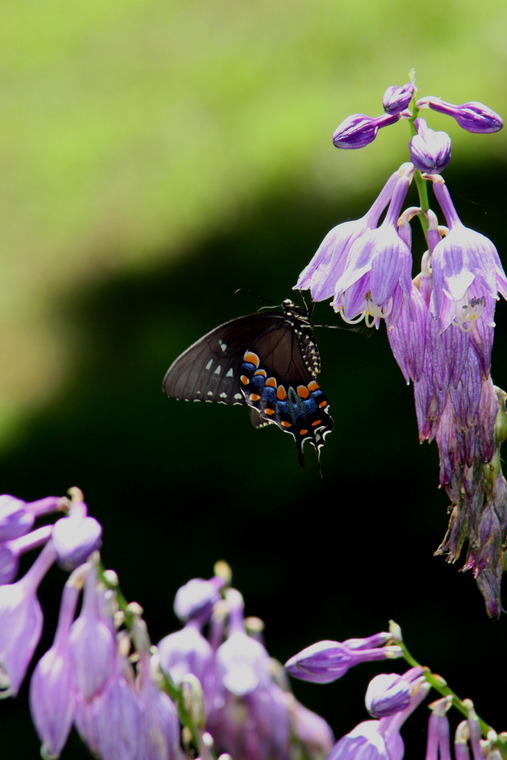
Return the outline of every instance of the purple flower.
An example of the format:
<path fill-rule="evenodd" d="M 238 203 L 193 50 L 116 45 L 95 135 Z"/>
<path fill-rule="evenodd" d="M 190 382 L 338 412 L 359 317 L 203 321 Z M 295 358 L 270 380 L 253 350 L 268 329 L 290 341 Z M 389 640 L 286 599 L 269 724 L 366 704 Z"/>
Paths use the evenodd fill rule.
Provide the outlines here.
<path fill-rule="evenodd" d="M 494 310 L 498 291 L 507 299 L 507 280 L 494 245 L 489 239 L 479 233 L 465 227 L 459 219 L 446 186 L 442 179 L 436 175 L 433 184 L 434 192 L 446 219 L 450 231 L 436 245 L 431 254 L 431 262 L 433 277 L 433 289 L 431 307 L 433 315 L 439 319 L 440 326 L 443 330 L 453 322 L 465 330 L 470 330 L 475 320 L 483 318 L 492 326 Z"/>
<path fill-rule="evenodd" d="M 369 326 L 373 324 L 378 327 L 382 317 L 390 316 L 395 320 L 404 300 L 411 288 L 411 279 L 412 257 L 409 247 L 398 233 L 398 218 L 411 180 L 413 168 L 409 163 L 400 169 L 399 175 L 385 219 L 378 228 L 368 231 L 354 243 L 350 250 L 344 270 L 336 283 L 333 308 L 341 313 L 344 320 L 348 322 L 358 321 L 365 317 Z"/>
<path fill-rule="evenodd" d="M 429 719 L 426 754 L 426 760 L 451 760 L 450 743 L 450 733 L 449 722 L 446 714 L 451 704 L 451 700 L 445 697 L 430 705 L 432 711 Z"/>
<path fill-rule="evenodd" d="M 21 536 L 30 531 L 36 518 L 41 515 L 60 509 L 61 499 L 54 497 L 49 497 L 29 503 L 23 501 L 13 496 L 7 495 L 0 495 L 0 542 L 7 541 Z"/>
<path fill-rule="evenodd" d="M 105 690 L 93 700 L 93 714 L 96 740 L 98 752 L 102 760 L 136 760 L 140 757 L 142 720 L 140 704 L 135 690 L 130 666 L 125 657 L 119 654 L 115 658 L 112 676 L 108 681 Z"/>
<path fill-rule="evenodd" d="M 388 716 L 405 709 L 409 706 L 414 687 L 413 682 L 421 676 L 424 671 L 420 668 L 413 668 L 401 676 L 394 673 L 378 675 L 371 680 L 368 686 L 365 698 L 366 707 L 372 717 L 379 718 Z"/>
<path fill-rule="evenodd" d="M 364 216 L 357 220 L 345 222 L 336 226 L 327 234 L 310 262 L 300 275 L 294 289 L 301 290 L 310 289 L 313 302 L 330 298 L 334 295 L 336 283 L 343 273 L 349 252 L 354 242 L 360 238 L 369 230 L 375 228 L 382 213 L 392 197 L 392 193 L 399 177 L 398 172 L 394 172 L 391 176 L 370 209 Z"/>
<path fill-rule="evenodd" d="M 206 622 L 209 618 L 213 609 L 213 605 L 220 599 L 220 590 L 225 584 L 225 580 L 220 577 L 216 576 L 209 580 L 205 580 L 200 578 L 192 579 L 179 589 L 176 595 L 174 605 L 174 610 L 176 614 L 182 621 L 186 621 L 190 619 L 196 619 Z"/>
<path fill-rule="evenodd" d="M 64 570 L 72 570 L 87 560 L 91 553 L 99 549 L 102 542 L 102 527 L 95 518 L 77 513 L 72 513 L 67 517 L 63 517 L 56 522 L 53 529 L 52 540 L 58 556 L 58 563 Z"/>
<path fill-rule="evenodd" d="M 52 647 L 45 653 L 35 668 L 30 684 L 30 709 L 35 726 L 42 743 L 42 751 L 45 756 L 58 757 L 65 744 L 72 726 L 75 709 L 75 698 L 68 649 L 68 634 L 75 612 L 80 591 L 74 580 L 82 574 L 80 568 L 75 575 L 70 577 L 64 588 L 57 629 Z"/>
<path fill-rule="evenodd" d="M 398 646 L 384 646 L 391 637 L 389 633 L 383 633 L 367 640 L 350 640 L 342 643 L 335 641 L 325 640 L 311 645 L 289 659 L 285 665 L 287 672 L 294 677 L 315 683 L 329 683 L 340 678 L 352 667 L 362 662 L 401 657 L 403 652 Z M 369 646 L 360 642 L 371 642 Z"/>
<path fill-rule="evenodd" d="M 160 685 L 156 680 L 160 673 L 156 656 L 152 656 L 150 652 L 150 644 L 145 623 L 140 619 L 136 619 L 133 628 L 133 635 L 139 657 L 138 679 L 137 683 L 138 697 L 141 714 L 141 738 L 140 745 L 143 750 L 143 758 L 150 760 L 172 760 L 178 756 L 178 750 L 180 729 L 176 708 L 167 694 L 161 690 Z"/>
<path fill-rule="evenodd" d="M 86 700 L 90 700 L 105 689 L 113 675 L 115 665 L 117 648 L 112 619 L 112 614 L 105 614 L 105 604 L 104 593 L 98 586 L 97 570 L 94 564 L 90 564 L 86 579 L 83 603 L 80 615 L 72 625 L 69 636 L 69 649 L 73 670 L 73 676 L 76 689 Z"/>
<path fill-rule="evenodd" d="M 211 645 L 203 636 L 200 630 L 200 623 L 195 620 L 190 620 L 185 627 L 181 630 L 166 636 L 157 644 L 161 667 L 168 673 L 175 684 L 179 685 L 186 674 L 191 673 L 199 679 L 205 696 L 206 703 L 211 704 L 215 692 L 214 663 L 214 655 Z"/>
<path fill-rule="evenodd" d="M 391 86 L 386 89 L 383 98 L 383 108 L 386 113 L 394 114 L 398 114 L 407 109 L 416 90 L 415 84 L 407 83 L 401 86 Z"/>
<path fill-rule="evenodd" d="M 454 105 L 434 96 L 428 96 L 417 101 L 417 108 L 427 107 L 444 114 L 452 116 L 463 129 L 473 133 L 493 133 L 501 130 L 503 126 L 503 122 L 500 116 L 490 108 L 481 103 L 476 101 L 472 101 L 459 105 Z"/>
<path fill-rule="evenodd" d="M 11 582 L 17 574 L 19 565 L 19 558 L 23 553 L 41 546 L 45 544 L 51 536 L 53 527 L 49 525 L 37 529 L 16 539 L 0 544 L 0 585 Z"/>
<path fill-rule="evenodd" d="M 304 752 L 303 756 L 316 760 L 328 756 L 334 744 L 334 737 L 330 727 L 322 717 L 309 710 L 300 703 L 291 695 L 288 694 L 289 702 L 289 709 L 291 732 L 304 747 Z"/>
<path fill-rule="evenodd" d="M 400 113 L 387 113 L 375 118 L 370 117 L 364 114 L 355 114 L 348 117 L 337 127 L 333 135 L 333 143 L 337 148 L 346 149 L 358 149 L 364 147 L 374 141 L 380 128 L 387 126 L 394 123 L 400 119 Z"/>
<path fill-rule="evenodd" d="M 411 698 L 410 703 L 404 710 L 378 720 L 371 720 L 362 722 L 337 742 L 327 760 L 402 760 L 404 753 L 404 745 L 400 733 L 400 729 L 404 722 L 425 697 L 428 692 L 430 685 L 421 678 Z"/>
<path fill-rule="evenodd" d="M 40 637 L 43 620 L 42 610 L 36 595 L 38 585 L 55 560 L 54 548 L 48 542 L 23 578 L 13 584 L 7 584 L 0 587 L 0 690 L 3 697 L 17 694 Z"/>
<path fill-rule="evenodd" d="M 415 167 L 421 171 L 425 172 L 436 173 L 443 171 L 450 161 L 451 155 L 451 140 L 447 133 L 430 129 L 423 118 L 415 118 L 414 125 L 418 133 L 410 139 L 409 146 L 410 158 Z"/>

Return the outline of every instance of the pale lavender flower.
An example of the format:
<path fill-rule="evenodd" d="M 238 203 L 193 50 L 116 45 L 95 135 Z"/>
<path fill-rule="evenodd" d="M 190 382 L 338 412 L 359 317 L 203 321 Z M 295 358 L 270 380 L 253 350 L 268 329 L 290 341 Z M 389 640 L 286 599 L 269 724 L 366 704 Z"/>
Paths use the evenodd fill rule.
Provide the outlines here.
<path fill-rule="evenodd" d="M 0 544 L 0 585 L 9 583 L 16 577 L 19 566 L 19 559 L 22 554 L 46 544 L 52 533 L 52 526 L 48 525 L 37 529 L 10 541 Z"/>
<path fill-rule="evenodd" d="M 141 737 L 140 744 L 142 748 L 143 760 L 172 760 L 178 757 L 180 727 L 175 706 L 167 694 L 161 688 L 157 678 L 160 674 L 157 657 L 150 653 L 150 644 L 145 623 L 140 619 L 136 619 L 133 628 L 133 636 L 139 656 L 138 681 L 137 683 L 138 697 L 141 715 Z"/>
<path fill-rule="evenodd" d="M 225 580 L 221 577 L 216 576 L 208 580 L 196 578 L 189 581 L 177 591 L 174 603 L 174 610 L 176 614 L 182 621 L 186 621 L 190 619 L 196 619 L 206 622 L 209 618 L 213 609 L 213 605 L 220 599 L 220 591 L 225 584 Z"/>
<path fill-rule="evenodd" d="M 78 568 L 70 577 L 64 587 L 57 629 L 52 647 L 44 654 L 37 664 L 30 682 L 30 708 L 35 727 L 42 742 L 41 752 L 45 756 L 58 757 L 66 742 L 71 729 L 75 711 L 75 697 L 68 650 L 68 635 L 75 613 L 80 591 L 80 580 L 83 568 Z"/>
<path fill-rule="evenodd" d="M 211 646 L 201 633 L 200 624 L 197 620 L 190 620 L 183 629 L 165 636 L 157 645 L 161 666 L 169 675 L 175 684 L 179 685 L 187 673 L 191 673 L 199 679 L 205 696 L 206 703 L 211 706 L 215 690 L 214 653 Z"/>
<path fill-rule="evenodd" d="M 102 527 L 95 518 L 72 511 L 70 516 L 61 518 L 53 526 L 52 541 L 58 556 L 58 563 L 64 570 L 71 570 L 86 561 L 92 553 L 100 548 L 102 541 Z"/>
<path fill-rule="evenodd" d="M 93 714 L 96 740 L 98 752 L 101 760 L 137 760 L 141 755 L 142 721 L 140 704 L 134 687 L 132 669 L 126 658 L 118 652 L 114 662 L 112 677 L 108 679 L 106 689 L 94 699 Z"/>
<path fill-rule="evenodd" d="M 359 219 L 342 223 L 336 226 L 327 234 L 310 262 L 301 273 L 294 289 L 301 290 L 310 289 L 313 302 L 330 298 L 334 295 L 336 283 L 343 273 L 349 252 L 354 242 L 363 236 L 367 231 L 375 228 L 383 211 L 391 199 L 393 191 L 399 177 L 399 173 L 394 171 L 367 213 Z"/>
<path fill-rule="evenodd" d="M 462 128 L 473 133 L 493 133 L 501 130 L 503 126 L 503 122 L 500 116 L 487 106 L 482 103 L 475 101 L 470 101 L 460 105 L 454 105 L 434 96 L 428 96 L 417 101 L 417 108 L 428 107 L 436 111 L 453 117 Z"/>
<path fill-rule="evenodd" d="M 398 233 L 398 220 L 403 202 L 406 196 L 413 172 L 411 163 L 400 167 L 399 175 L 385 219 L 378 228 L 368 231 L 354 243 L 350 250 L 344 270 L 336 283 L 333 308 L 341 313 L 345 321 L 352 322 L 366 317 L 369 324 L 375 324 L 378 328 L 381 318 L 391 315 L 394 320 L 411 288 L 412 257 L 409 247 Z"/>
<path fill-rule="evenodd" d="M 429 720 L 428 729 L 427 744 L 425 760 L 451 760 L 450 743 L 450 731 L 449 722 L 446 714 L 451 704 L 451 700 L 445 697 L 430 705 L 432 711 Z"/>
<path fill-rule="evenodd" d="M 36 518 L 41 515 L 56 511 L 60 508 L 62 500 L 56 497 L 48 497 L 32 502 L 26 502 L 10 495 L 0 495 L 0 542 L 7 541 L 21 536 L 30 531 Z"/>
<path fill-rule="evenodd" d="M 430 685 L 421 679 L 411 698 L 410 704 L 403 710 L 378 720 L 371 720 L 362 722 L 337 742 L 327 760 L 402 760 L 404 753 L 404 745 L 400 733 L 400 728 L 409 716 L 423 700 L 429 691 Z"/>
<path fill-rule="evenodd" d="M 470 330 L 475 320 L 483 319 L 493 327 L 493 317 L 498 292 L 507 299 L 507 278 L 501 264 L 495 247 L 489 239 L 479 233 L 464 226 L 458 216 L 442 177 L 436 176 L 432 178 L 434 192 L 444 214 L 449 231 L 436 245 L 431 253 L 431 263 L 433 278 L 433 289 L 431 305 L 432 314 L 438 318 L 442 331 L 453 322 L 464 330 Z"/>
<path fill-rule="evenodd" d="M 420 118 L 415 118 L 414 123 L 417 133 L 412 137 L 409 143 L 409 149 L 411 161 L 417 169 L 424 172 L 437 173 L 441 172 L 448 164 L 451 158 L 451 140 L 447 133 L 442 131 L 436 131 L 428 127 L 424 119 Z"/>
<path fill-rule="evenodd" d="M 386 89 L 383 96 L 383 107 L 385 112 L 391 114 L 396 113 L 401 113 L 406 109 L 407 109 L 416 91 L 415 85 L 411 83 L 406 83 L 401 86 L 391 86 Z"/>
<path fill-rule="evenodd" d="M 343 643 L 329 640 L 321 641 L 307 647 L 289 659 L 285 664 L 285 668 L 290 675 L 299 679 L 316 683 L 329 683 L 340 678 L 352 667 L 362 662 L 392 658 L 402 657 L 402 650 L 397 645 L 385 646 L 386 642 L 392 637 L 387 633 L 382 633 L 365 640 L 350 640 Z M 359 642 L 369 642 L 365 646 Z"/>
<path fill-rule="evenodd" d="M 105 603 L 103 590 L 99 588 L 96 565 L 92 563 L 89 568 L 86 579 L 82 609 L 79 616 L 72 625 L 69 636 L 69 649 L 73 670 L 75 687 L 85 700 L 89 700 L 106 688 L 113 675 L 116 658 L 116 642 L 111 614 L 106 616 L 104 612 Z"/>
<path fill-rule="evenodd" d="M 362 114 L 355 114 L 348 117 L 337 127 L 333 135 L 333 143 L 337 148 L 346 149 L 358 149 L 364 147 L 374 141 L 380 128 L 387 126 L 394 123 L 400 119 L 400 113 L 395 113 L 391 114 L 387 113 L 375 118 Z"/>
<path fill-rule="evenodd" d="M 48 542 L 23 578 L 13 584 L 7 584 L 0 587 L 0 697 L 15 696 L 18 692 L 41 635 L 43 620 L 42 610 L 36 595 L 38 585 L 56 559 L 54 548 Z"/>

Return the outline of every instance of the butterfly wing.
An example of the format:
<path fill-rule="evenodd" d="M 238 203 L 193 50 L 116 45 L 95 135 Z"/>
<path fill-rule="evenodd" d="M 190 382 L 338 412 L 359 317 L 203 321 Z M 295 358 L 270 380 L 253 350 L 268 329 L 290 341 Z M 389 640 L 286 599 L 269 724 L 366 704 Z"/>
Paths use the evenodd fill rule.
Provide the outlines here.
<path fill-rule="evenodd" d="M 206 334 L 192 345 L 175 360 L 166 373 L 163 383 L 163 390 L 166 395 L 176 399 L 230 404 L 246 404 L 247 402 L 241 390 L 240 377 L 244 353 L 250 344 L 262 333 L 271 326 L 275 315 L 255 314 L 235 319 L 223 324 Z"/>
<path fill-rule="evenodd" d="M 334 425 L 328 411 L 328 402 L 315 379 L 320 369 L 320 362 L 310 323 L 306 316 L 296 318 L 285 308 L 284 313 L 259 313 L 232 320 L 219 326 L 198 340 L 176 359 L 167 372 L 163 382 L 163 391 L 172 398 L 230 404 L 247 404 L 250 408 L 250 419 L 257 428 L 272 423 L 295 438 L 299 461 L 303 464 L 302 448 L 307 439 L 314 445 L 319 455 L 325 437 Z"/>
<path fill-rule="evenodd" d="M 298 325 L 281 315 L 276 324 L 253 341 L 243 357 L 240 378 L 241 389 L 249 406 L 251 422 L 258 428 L 272 421 L 285 432 L 291 433 L 295 439 L 299 461 L 303 464 L 303 447 L 307 440 L 314 445 L 319 456 L 325 437 L 333 429 L 333 421 L 328 412 L 329 404 L 316 380 L 317 370 L 321 368 L 317 349 L 309 323 L 306 330 L 300 330 Z"/>

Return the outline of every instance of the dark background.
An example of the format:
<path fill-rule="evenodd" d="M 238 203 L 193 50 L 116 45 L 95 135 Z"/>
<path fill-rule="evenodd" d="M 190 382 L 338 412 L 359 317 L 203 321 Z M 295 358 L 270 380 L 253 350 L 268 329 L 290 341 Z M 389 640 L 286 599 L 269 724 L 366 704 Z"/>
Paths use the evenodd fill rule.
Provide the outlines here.
<path fill-rule="evenodd" d="M 292 438 L 273 427 L 255 431 L 244 408 L 170 401 L 161 392 L 161 379 L 172 360 L 195 339 L 222 321 L 257 310 L 256 298 L 233 291 L 242 286 L 278 302 L 291 295 L 291 286 L 330 226 L 363 214 L 377 191 L 368 189 L 360 207 L 336 207 L 295 192 L 271 194 L 241 219 L 189 251 L 180 260 L 134 276 L 123 275 L 60 300 L 61 319 L 80 336 L 72 376 L 53 403 L 27 421 L 24 430 L 0 458 L 3 491 L 30 500 L 80 486 L 91 512 L 104 526 L 103 560 L 118 572 L 124 595 L 142 604 L 153 642 L 177 627 L 171 606 L 177 588 L 192 577 L 210 577 L 215 560 L 224 559 L 233 567 L 233 584 L 244 594 L 247 615 L 257 615 L 266 622 L 265 641 L 270 654 L 283 661 L 307 645 L 324 638 L 342 640 L 385 630 L 391 618 L 398 621 L 414 657 L 445 677 L 459 696 L 472 698 L 481 717 L 500 730 L 506 727 L 504 704 L 498 700 L 498 687 L 507 676 L 506 619 L 490 621 L 472 577 L 433 555 L 446 530 L 446 495 L 438 489 L 438 458 L 435 444 L 418 445 L 411 387 L 407 387 L 390 353 L 383 327 L 369 337 L 345 330 L 317 330 L 323 365 L 320 381 L 330 400 L 335 426 L 322 453 L 323 479 L 319 477 L 314 449 L 306 449 L 306 467 L 299 468 Z M 465 175 L 450 168 L 445 176 L 463 222 L 492 238 L 502 254 L 506 243 L 503 202 L 497 185 L 506 168 L 469 165 Z M 361 701 L 369 678 L 391 666 L 365 664 L 330 686 L 294 683 L 294 691 L 304 704 L 326 716 L 338 737 L 367 716 Z M 25 686 L 18 698 L 1 705 L 3 757 L 38 757 L 38 742 L 29 718 Z M 39 591 L 47 622 L 39 656 L 50 645 L 64 574 L 54 568 Z M 499 386 L 507 387 L 505 340 L 507 308 L 503 302 L 498 306 L 492 377 Z M 427 711 L 422 706 L 403 731 L 409 751 L 424 746 Z M 338 317 L 323 303 L 315 309 L 315 322 L 339 324 Z M 87 757 L 74 734 L 62 758 Z"/>

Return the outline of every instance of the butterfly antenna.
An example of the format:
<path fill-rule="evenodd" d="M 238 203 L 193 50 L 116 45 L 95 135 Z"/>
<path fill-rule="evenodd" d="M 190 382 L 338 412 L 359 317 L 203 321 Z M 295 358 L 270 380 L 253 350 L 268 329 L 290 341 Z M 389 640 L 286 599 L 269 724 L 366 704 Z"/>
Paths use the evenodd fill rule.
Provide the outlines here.
<path fill-rule="evenodd" d="M 274 307 L 275 305 L 271 300 L 264 297 L 254 292 L 244 288 L 239 288 L 234 291 L 235 296 L 236 295 L 241 293 L 245 293 L 250 295 L 269 304 Z"/>

